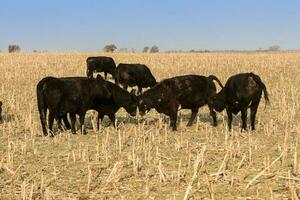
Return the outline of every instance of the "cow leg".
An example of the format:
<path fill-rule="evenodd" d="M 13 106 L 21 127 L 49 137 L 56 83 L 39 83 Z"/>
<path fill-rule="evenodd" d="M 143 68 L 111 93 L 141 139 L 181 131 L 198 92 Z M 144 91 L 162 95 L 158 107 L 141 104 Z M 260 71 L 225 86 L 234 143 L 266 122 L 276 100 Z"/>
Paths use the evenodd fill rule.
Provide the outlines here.
<path fill-rule="evenodd" d="M 213 118 L 213 126 L 216 127 L 217 125 L 217 121 L 216 112 L 212 109 L 214 108 L 209 107 L 211 117 Z"/>
<path fill-rule="evenodd" d="M 52 138 L 54 136 L 53 133 L 53 124 L 56 112 L 53 110 L 49 110 L 48 121 L 49 126 L 49 130 L 51 134 Z"/>
<path fill-rule="evenodd" d="M 250 116 L 251 122 L 251 130 L 255 130 L 255 120 L 257 111 L 260 101 L 261 95 L 259 95 L 256 100 L 252 100 L 252 102 L 250 108 L 251 112 Z"/>
<path fill-rule="evenodd" d="M 64 123 L 67 130 L 71 129 L 70 122 L 69 124 L 68 118 L 66 113 L 62 118 Z"/>
<path fill-rule="evenodd" d="M 243 108 L 241 110 L 242 126 L 241 132 L 244 128 L 244 130 L 247 130 L 247 106 L 243 106 Z"/>
<path fill-rule="evenodd" d="M 187 125 L 188 126 L 192 126 L 193 122 L 194 121 L 196 117 L 198 112 L 198 108 L 193 108 L 192 111 L 191 117 Z"/>
<path fill-rule="evenodd" d="M 250 119 L 251 117 L 251 130 L 255 130 L 255 120 L 258 107 L 258 105 L 255 105 L 254 107 L 253 103 L 250 108 L 251 110 Z"/>
<path fill-rule="evenodd" d="M 44 136 L 47 136 L 48 134 L 46 127 L 46 116 L 45 118 L 46 113 L 46 109 L 45 108 L 44 115 L 40 115 L 40 119 L 41 123 Z"/>
<path fill-rule="evenodd" d="M 176 123 L 177 121 L 177 113 L 175 114 L 170 115 L 170 126 L 171 126 L 173 131 L 176 131 L 177 129 Z"/>
<path fill-rule="evenodd" d="M 97 122 L 97 130 L 99 130 L 99 123 L 100 119 L 102 124 L 102 122 L 104 117 L 104 114 L 103 114 L 99 112 L 98 111 Z"/>
<path fill-rule="evenodd" d="M 57 125 L 59 130 L 62 131 L 63 131 L 62 124 L 62 118 L 60 117 L 56 117 Z"/>
<path fill-rule="evenodd" d="M 111 113 L 113 114 L 109 114 L 109 117 L 114 127 L 115 129 L 116 127 L 115 120 L 116 122 L 115 118 L 115 114 Z"/>
<path fill-rule="evenodd" d="M 171 107 L 170 122 L 170 126 L 171 126 L 173 131 L 176 131 L 177 130 L 177 126 L 176 125 L 177 119 L 178 105 L 174 105 L 174 108 L 173 106 Z"/>
<path fill-rule="evenodd" d="M 229 131 L 231 131 L 232 125 L 232 120 L 233 116 L 232 115 L 232 111 L 228 108 L 226 108 L 227 115 L 228 119 L 228 127 Z"/>
<path fill-rule="evenodd" d="M 76 134 L 75 126 L 76 120 L 76 114 L 74 113 L 70 113 L 71 127 L 72 134 Z"/>
<path fill-rule="evenodd" d="M 59 130 L 63 131 L 64 130 L 62 126 L 62 119 L 65 125 L 65 129 L 67 130 L 71 129 L 71 127 L 67 117 L 67 114 L 66 114 L 61 117 L 57 117 L 57 122 Z"/>
<path fill-rule="evenodd" d="M 142 93 L 142 87 L 138 87 L 138 95 L 141 95 Z"/>
<path fill-rule="evenodd" d="M 84 125 L 85 113 L 81 113 L 79 116 L 80 118 L 80 122 L 81 134 L 85 134 L 84 135 L 86 134 L 86 129 L 85 131 Z"/>

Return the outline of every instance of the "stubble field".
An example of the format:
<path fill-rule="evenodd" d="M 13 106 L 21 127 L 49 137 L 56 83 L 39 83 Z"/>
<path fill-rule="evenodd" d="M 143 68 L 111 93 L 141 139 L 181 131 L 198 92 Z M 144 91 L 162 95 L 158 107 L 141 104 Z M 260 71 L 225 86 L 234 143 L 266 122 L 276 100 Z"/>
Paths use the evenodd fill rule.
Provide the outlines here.
<path fill-rule="evenodd" d="M 0 53 L 0 99 L 3 103 L 3 121 L 0 125 L 0 199 L 184 199 L 297 199 L 300 195 L 300 74 L 300 53 L 229 53 L 169 54 L 165 53 L 153 54 L 129 54 L 117 53 L 113 54 L 93 53 L 22 53 L 16 54 Z M 233 132 L 228 132 L 226 127 L 227 119 L 225 112 L 218 114 L 218 127 L 212 127 L 208 110 L 206 106 L 199 110 L 197 121 L 192 127 L 185 127 L 191 111 L 181 110 L 179 114 L 178 131 L 174 132 L 169 129 L 169 119 L 153 110 L 142 118 L 138 117 L 132 118 L 122 108 L 117 114 L 118 130 L 109 125 L 109 119 L 105 118 L 100 130 L 96 132 L 94 124 L 95 112 L 89 111 L 84 122 L 88 130 L 88 135 L 72 135 L 69 131 L 61 132 L 53 138 L 42 136 L 36 100 L 36 83 L 45 76 L 85 76 L 86 66 L 85 61 L 87 56 L 105 55 L 112 56 L 117 63 L 143 63 L 149 66 L 157 80 L 183 74 L 216 75 L 224 84 L 229 76 L 241 72 L 253 72 L 260 75 L 270 94 L 271 105 L 264 110 L 264 102 L 262 98 L 257 115 L 257 131 L 240 132 L 240 114 L 233 119 Z"/>

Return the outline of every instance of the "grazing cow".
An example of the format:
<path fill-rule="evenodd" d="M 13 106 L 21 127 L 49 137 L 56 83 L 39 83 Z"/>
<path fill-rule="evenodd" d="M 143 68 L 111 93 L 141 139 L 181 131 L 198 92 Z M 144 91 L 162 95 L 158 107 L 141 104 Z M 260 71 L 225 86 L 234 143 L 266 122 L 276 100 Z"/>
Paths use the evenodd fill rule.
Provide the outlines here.
<path fill-rule="evenodd" d="M 116 69 L 115 79 L 115 83 L 119 85 L 120 83 L 126 91 L 128 86 L 132 87 L 137 86 L 138 88 L 138 94 L 142 94 L 142 88 L 152 87 L 156 84 L 156 80 L 147 66 L 142 64 L 126 64 L 120 63 Z"/>
<path fill-rule="evenodd" d="M 71 130 L 71 126 L 67 118 L 67 115 L 63 116 L 62 118 L 58 118 L 58 116 L 55 117 L 57 121 L 58 128 L 62 131 L 63 130 L 61 121 L 62 119 L 65 125 L 65 129 L 69 130 L 70 128 Z M 47 83 L 52 80 L 53 80 L 52 77 L 47 77 L 43 79 L 43 82 L 41 79 L 40 83 L 41 81 L 40 85 L 40 89 L 42 87 L 46 87 Z M 44 102 L 44 106 L 46 109 L 50 106 L 46 104 L 48 103 L 47 102 Z M 45 114 L 46 116 L 46 111 Z"/>
<path fill-rule="evenodd" d="M 154 107 L 159 113 L 163 113 L 169 116 L 171 122 L 170 124 L 173 130 L 176 130 L 177 113 L 179 105 L 184 109 L 191 109 L 192 112 L 191 117 L 187 125 L 187 126 L 191 126 L 198 112 L 199 107 L 201 107 L 207 104 L 210 98 L 216 94 L 216 87 L 213 81 L 215 79 L 222 88 L 223 86 L 219 79 L 213 75 L 208 77 L 196 75 L 187 75 L 183 76 L 179 76 L 163 80 L 157 84 L 152 88 L 148 90 L 139 97 L 139 110 L 142 116 L 148 111 Z M 213 125 L 216 126 L 217 125 L 216 114 L 211 107 L 209 107 L 211 115 L 213 119 Z"/>
<path fill-rule="evenodd" d="M 96 98 L 110 98 L 111 94 L 106 87 L 104 79 L 99 76 L 95 79 L 91 79 L 83 77 L 75 77 L 61 78 L 47 77 L 42 79 L 37 85 L 37 91 L 38 111 L 39 109 L 41 123 L 44 135 L 48 135 L 46 128 L 46 117 L 47 109 L 49 109 L 48 122 L 49 129 L 53 137 L 53 131 L 52 129 L 54 118 L 56 118 L 58 122 L 59 128 L 61 125 L 60 119 L 65 117 L 66 119 L 66 114 L 69 113 L 71 120 L 71 125 L 72 133 L 76 134 L 75 126 L 76 114 L 79 114 L 80 118 L 81 133 L 85 133 L 84 126 L 84 120 L 86 112 L 89 109 Z"/>
<path fill-rule="evenodd" d="M 137 98 L 133 93 L 129 93 L 129 92 L 110 82 L 106 81 L 106 85 L 111 94 L 110 98 L 96 98 L 93 103 L 89 109 L 92 109 L 97 111 L 98 112 L 97 123 L 97 128 L 99 131 L 99 119 L 103 120 L 104 116 L 107 115 L 110 119 L 113 124 L 114 128 L 115 126 L 115 113 L 122 107 L 132 116 L 136 116 L 137 102 Z"/>
<path fill-rule="evenodd" d="M 103 120 L 104 116 L 107 115 L 110 119 L 113 124 L 114 128 L 115 126 L 115 113 L 122 107 L 132 116 L 136 116 L 137 105 L 138 103 L 137 98 L 134 92 L 130 93 L 129 92 L 110 82 L 106 81 L 107 87 L 111 94 L 111 97 L 108 99 L 99 99 L 97 98 L 94 102 L 91 108 L 92 109 L 96 110 L 98 112 L 97 123 L 97 128 L 99 131 L 99 119 Z"/>
<path fill-rule="evenodd" d="M 104 56 L 99 56 L 97 57 L 88 57 L 86 61 L 87 65 L 87 77 L 92 78 L 93 76 L 93 72 L 104 72 L 104 76 L 106 80 L 107 79 L 107 75 L 108 73 L 112 75 L 114 77 L 116 66 L 115 62 L 114 62 L 113 58 Z"/>
<path fill-rule="evenodd" d="M 226 83 L 224 88 L 216 95 L 212 98 L 210 104 L 216 111 L 221 112 L 226 108 L 227 113 L 228 117 L 228 127 L 231 131 L 232 118 L 232 114 L 236 115 L 241 110 L 242 125 L 242 129 L 247 130 L 247 108 L 250 107 L 251 111 L 251 129 L 255 131 L 255 118 L 258 107 L 261 97 L 263 90 L 266 103 L 269 103 L 268 93 L 265 84 L 261 80 L 259 76 L 252 73 L 242 73 L 231 76 Z"/>
<path fill-rule="evenodd" d="M 0 101 L 0 121 L 2 121 L 2 105 L 3 105 L 2 101 Z"/>

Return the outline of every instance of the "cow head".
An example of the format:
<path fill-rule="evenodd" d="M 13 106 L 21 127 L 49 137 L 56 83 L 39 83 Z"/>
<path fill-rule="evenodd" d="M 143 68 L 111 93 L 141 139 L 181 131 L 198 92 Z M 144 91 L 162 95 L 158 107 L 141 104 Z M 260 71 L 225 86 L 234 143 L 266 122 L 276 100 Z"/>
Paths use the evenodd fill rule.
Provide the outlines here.
<path fill-rule="evenodd" d="M 152 102 L 151 99 L 147 98 L 142 95 L 138 97 L 138 106 L 140 115 L 143 116 L 150 110 L 151 110 L 152 106 Z"/>
<path fill-rule="evenodd" d="M 138 99 L 136 95 L 135 94 L 135 90 L 132 90 L 130 94 L 130 100 L 129 104 L 125 107 L 125 110 L 132 116 L 136 116 L 136 112 L 138 104 Z"/>
<path fill-rule="evenodd" d="M 112 94 L 111 94 L 110 90 L 109 90 L 105 80 L 99 75 L 97 75 L 96 79 L 91 79 L 90 81 L 94 82 L 93 83 L 91 87 L 91 93 L 94 97 L 101 98 L 110 98 Z"/>
<path fill-rule="evenodd" d="M 225 92 L 223 88 L 220 92 L 215 95 L 211 96 L 209 99 L 208 105 L 218 112 L 220 112 L 224 110 L 226 106 L 226 103 Z"/>
<path fill-rule="evenodd" d="M 111 86 L 112 92 L 112 96 L 114 103 L 120 107 L 123 107 L 131 116 L 135 116 L 138 102 L 137 104 L 137 96 L 133 93 L 135 93 L 134 90 L 130 93 L 126 90 L 123 89 L 116 85 L 112 84 L 112 88 Z"/>
<path fill-rule="evenodd" d="M 86 73 L 88 78 L 93 78 L 94 65 L 93 62 L 95 60 L 91 59 L 88 59 L 87 62 L 87 69 Z"/>
<path fill-rule="evenodd" d="M 148 78 L 147 76 L 147 80 L 148 84 L 151 88 L 155 86 L 156 84 L 157 83 L 155 78 L 153 78 L 155 77 L 150 74 Z"/>

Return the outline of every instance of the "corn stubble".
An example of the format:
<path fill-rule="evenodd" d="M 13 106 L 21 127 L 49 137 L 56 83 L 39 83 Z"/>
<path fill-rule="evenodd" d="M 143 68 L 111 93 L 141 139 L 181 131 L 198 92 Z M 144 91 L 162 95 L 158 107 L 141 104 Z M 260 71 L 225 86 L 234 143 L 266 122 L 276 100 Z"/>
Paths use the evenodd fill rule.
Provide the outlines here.
<path fill-rule="evenodd" d="M 172 132 L 168 126 L 169 120 L 163 115 L 151 110 L 144 118 L 138 117 L 132 118 L 122 109 L 117 113 L 118 129 L 107 127 L 109 120 L 105 118 L 98 132 L 95 128 L 95 112 L 89 110 L 85 121 L 88 131 L 87 135 L 73 135 L 68 131 L 60 132 L 53 138 L 42 136 L 36 102 L 35 88 L 38 81 L 45 76 L 85 76 L 85 60 L 88 56 L 99 55 L 99 53 L 26 53 L 14 54 L 0 53 L 0 99 L 3 103 L 3 121 L 0 125 L 0 199 L 99 199 L 103 198 L 118 199 L 265 199 L 297 199 L 300 195 L 300 113 L 300 88 L 300 53 L 229 53 L 169 54 L 165 53 L 153 54 L 128 54 L 122 53 L 106 54 L 113 57 L 116 63 L 146 63 L 158 80 L 178 75 L 188 74 L 215 75 L 224 83 L 230 75 L 241 72 L 254 72 L 261 76 L 271 95 L 271 106 L 264 109 L 264 100 L 261 101 L 257 116 L 257 130 L 253 132 L 240 132 L 240 115 L 234 118 L 232 132 L 227 131 L 227 117 L 225 112 L 218 114 L 218 128 L 212 127 L 208 109 L 205 107 L 201 108 L 196 121 L 192 127 L 185 127 L 190 115 L 189 111 L 180 110 L 178 132 Z"/>

